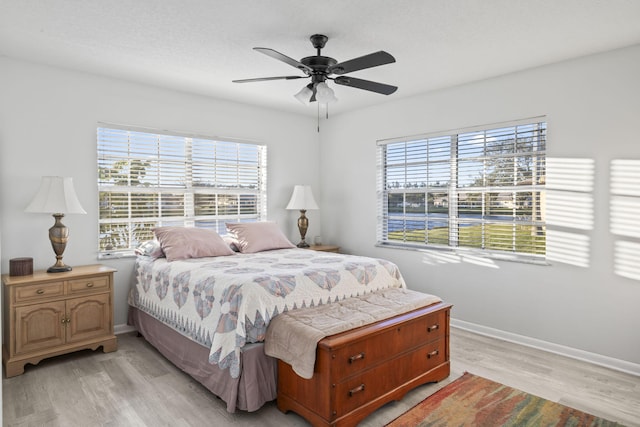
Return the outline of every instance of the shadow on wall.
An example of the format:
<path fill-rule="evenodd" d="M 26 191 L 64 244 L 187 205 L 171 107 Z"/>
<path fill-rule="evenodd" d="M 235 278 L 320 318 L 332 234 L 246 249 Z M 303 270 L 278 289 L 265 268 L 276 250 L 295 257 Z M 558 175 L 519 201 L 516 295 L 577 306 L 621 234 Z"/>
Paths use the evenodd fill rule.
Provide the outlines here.
<path fill-rule="evenodd" d="M 546 223 L 546 260 L 550 262 L 562 263 L 585 268 L 589 268 L 592 242 L 588 233 L 594 229 L 594 186 L 595 164 L 594 159 L 576 158 L 547 158 L 546 173 L 546 188 L 543 206 L 543 217 Z M 616 159 L 610 163 L 610 232 L 615 235 L 613 268 L 614 274 L 640 282 L 640 221 L 637 216 L 640 211 L 640 160 Z M 492 259 L 471 254 L 430 250 L 424 252 L 422 262 L 429 265 L 468 263 L 489 268 L 500 268 Z"/>
<path fill-rule="evenodd" d="M 637 217 L 640 210 L 640 160 L 616 159 L 611 161 L 610 170 L 611 177 L 610 182 L 610 230 L 617 238 L 614 244 L 614 273 L 620 276 L 640 281 L 640 222 Z"/>
<path fill-rule="evenodd" d="M 543 205 L 547 208 L 545 217 L 547 229 L 546 256 L 548 261 L 563 263 L 585 268 L 589 267 L 591 242 L 589 237 L 586 233 L 594 229 L 594 199 L 593 195 L 595 163 L 593 159 L 571 158 L 547 158 L 546 181 L 546 199 Z"/>

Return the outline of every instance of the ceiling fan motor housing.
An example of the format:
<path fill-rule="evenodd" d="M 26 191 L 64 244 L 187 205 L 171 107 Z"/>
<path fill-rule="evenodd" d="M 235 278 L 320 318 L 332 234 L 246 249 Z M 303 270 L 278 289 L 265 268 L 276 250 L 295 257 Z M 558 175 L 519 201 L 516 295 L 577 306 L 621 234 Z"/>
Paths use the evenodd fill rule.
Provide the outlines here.
<path fill-rule="evenodd" d="M 309 56 L 301 59 L 301 63 L 313 69 L 312 74 L 329 74 L 328 68 L 338 63 L 334 58 L 323 56 Z"/>

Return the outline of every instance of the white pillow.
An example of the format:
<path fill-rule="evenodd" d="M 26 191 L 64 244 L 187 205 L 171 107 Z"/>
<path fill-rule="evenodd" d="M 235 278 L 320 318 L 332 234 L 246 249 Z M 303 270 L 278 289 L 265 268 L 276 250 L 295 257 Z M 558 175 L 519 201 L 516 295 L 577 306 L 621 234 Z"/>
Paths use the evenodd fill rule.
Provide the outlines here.
<path fill-rule="evenodd" d="M 235 236 L 237 240 L 236 245 L 241 253 L 254 253 L 269 250 L 288 248 L 293 248 L 296 246 L 289 241 L 279 228 L 275 222 L 254 222 L 252 223 L 226 223 L 227 230 Z"/>
<path fill-rule="evenodd" d="M 168 261 L 180 260 L 181 259 L 206 257 L 234 255 L 234 253 L 231 249 L 215 231 L 200 228 L 186 227 L 160 227 L 153 230 Z"/>
<path fill-rule="evenodd" d="M 141 243 L 135 250 L 135 254 L 142 256 L 147 256 L 156 259 L 165 256 L 162 250 L 160 243 L 156 240 L 149 240 Z"/>

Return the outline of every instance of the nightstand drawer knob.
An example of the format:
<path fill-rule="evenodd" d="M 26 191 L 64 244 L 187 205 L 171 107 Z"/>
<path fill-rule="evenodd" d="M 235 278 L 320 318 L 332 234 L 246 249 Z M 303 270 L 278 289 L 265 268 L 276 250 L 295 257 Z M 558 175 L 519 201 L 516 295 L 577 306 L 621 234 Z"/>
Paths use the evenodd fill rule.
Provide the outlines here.
<path fill-rule="evenodd" d="M 431 332 L 439 329 L 439 324 L 435 324 L 433 325 L 428 327 L 427 330 L 429 332 Z"/>
<path fill-rule="evenodd" d="M 90 282 L 86 284 L 87 289 L 88 288 L 92 288 L 94 286 L 93 282 Z"/>
<path fill-rule="evenodd" d="M 45 290 L 43 289 L 38 289 L 36 292 L 36 294 L 41 295 L 45 293 Z"/>
<path fill-rule="evenodd" d="M 429 358 L 429 359 L 438 355 L 439 353 L 438 349 L 433 351 L 427 354 L 427 358 Z"/>

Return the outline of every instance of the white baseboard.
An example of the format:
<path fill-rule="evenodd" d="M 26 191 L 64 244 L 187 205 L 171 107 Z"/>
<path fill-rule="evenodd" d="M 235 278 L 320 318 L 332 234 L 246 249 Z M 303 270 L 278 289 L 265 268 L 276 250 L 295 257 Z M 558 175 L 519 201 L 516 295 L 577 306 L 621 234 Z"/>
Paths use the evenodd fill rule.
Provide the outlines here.
<path fill-rule="evenodd" d="M 634 363 L 573 348 L 552 343 L 537 339 L 492 328 L 452 318 L 449 324 L 453 327 L 494 338 L 549 352 L 601 366 L 633 375 L 640 376 L 640 364 Z"/>
<path fill-rule="evenodd" d="M 125 324 L 121 324 L 117 325 L 114 325 L 114 334 L 116 335 L 128 333 L 137 331 L 136 330 L 133 326 L 132 326 Z"/>

